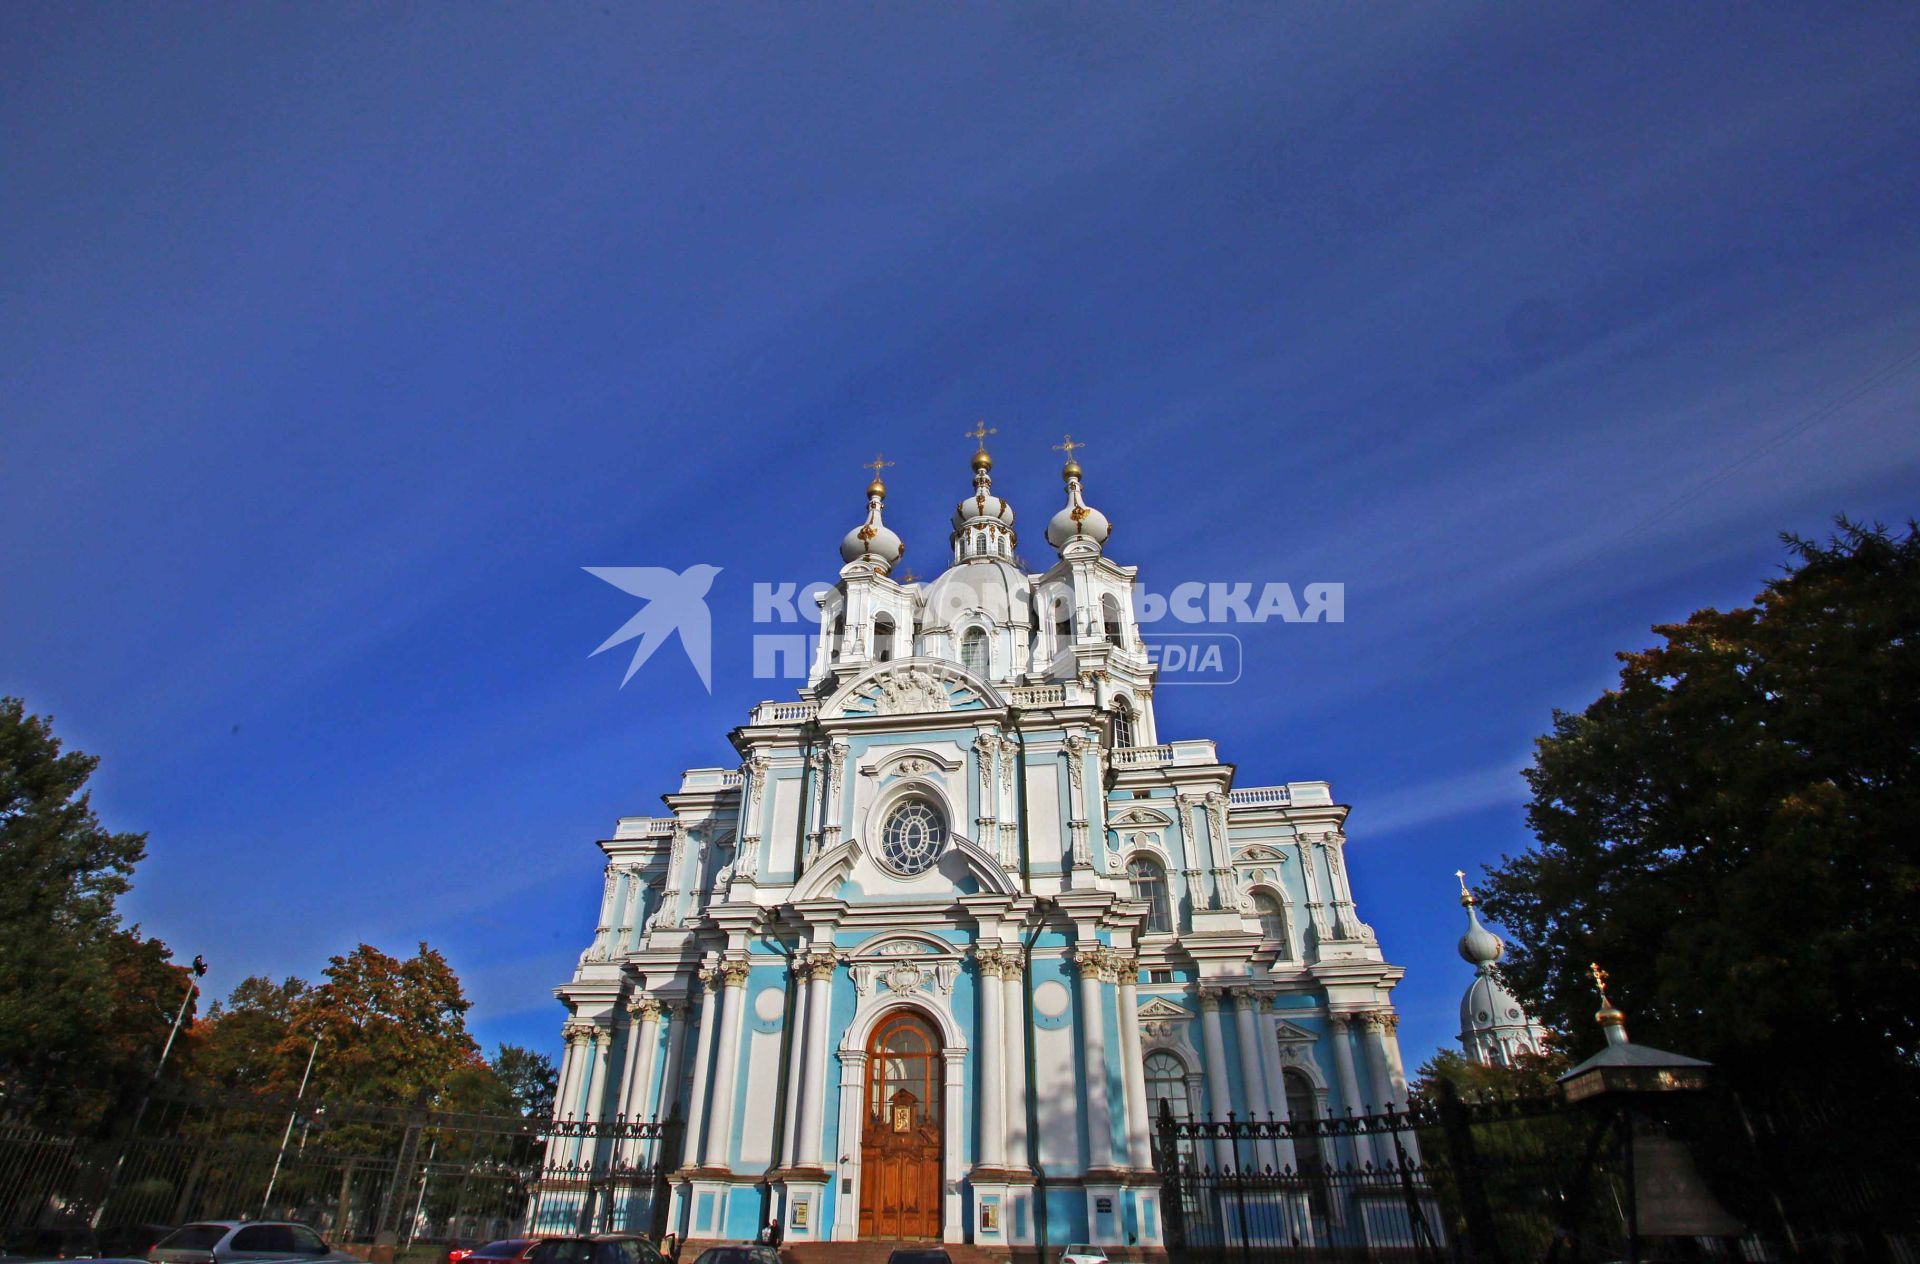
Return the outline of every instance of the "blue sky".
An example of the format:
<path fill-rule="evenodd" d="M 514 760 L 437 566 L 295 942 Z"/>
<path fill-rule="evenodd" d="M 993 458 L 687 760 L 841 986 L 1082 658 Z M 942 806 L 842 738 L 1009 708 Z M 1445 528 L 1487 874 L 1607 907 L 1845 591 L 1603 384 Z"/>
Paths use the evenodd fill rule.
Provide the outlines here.
<path fill-rule="evenodd" d="M 1042 559 L 1063 430 L 1084 439 L 1089 496 L 1117 525 L 1110 552 L 1162 591 L 1183 580 L 1344 582 L 1347 622 L 1249 629 L 1243 687 L 1162 691 L 1162 736 L 1215 736 L 1247 784 L 1326 778 L 1353 808 L 1350 859 L 1363 913 L 1408 973 L 1399 995 L 1410 1062 L 1451 1039 L 1466 977 L 1451 873 L 1526 847 L 1518 771 L 1554 707 L 1584 706 L 1652 623 L 1747 599 L 1781 559 L 1777 531 L 1818 532 L 1834 512 L 1899 521 L 1917 509 L 1920 375 L 1920 11 L 1910 6 L 208 6 L 11 4 L 0 17 L 0 683 L 104 761 L 95 800 L 110 824 L 152 833 L 128 911 L 183 954 L 206 953 L 221 993 L 246 973 L 312 975 L 356 941 L 444 948 L 469 984 L 479 1036 L 558 1047 L 552 995 L 593 927 L 600 838 L 618 815 L 650 813 L 682 768 L 731 762 L 724 732 L 780 684 L 751 679 L 746 623 L 751 581 L 830 577 L 876 448 L 891 455 L 889 516 L 923 573 L 939 563 L 977 417 L 996 425 L 997 478 Z M 712 697 L 674 646 L 619 689 L 626 654 L 587 655 L 634 607 L 582 566 L 720 565 Z"/>

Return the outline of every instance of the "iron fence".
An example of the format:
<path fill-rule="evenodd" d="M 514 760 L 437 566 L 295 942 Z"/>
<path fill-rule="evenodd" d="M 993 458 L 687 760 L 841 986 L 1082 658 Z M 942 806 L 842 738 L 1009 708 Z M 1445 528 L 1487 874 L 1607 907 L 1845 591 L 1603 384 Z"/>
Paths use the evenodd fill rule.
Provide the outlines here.
<path fill-rule="evenodd" d="M 1910 1142 L 1913 1103 L 1742 1096 L 1723 1090 L 1571 1104 L 1557 1096 L 1468 1102 L 1447 1091 L 1402 1111 L 1344 1118 L 1179 1120 L 1162 1108 L 1154 1146 L 1169 1254 L 1177 1264 L 1324 1260 L 1579 1264 L 1626 1259 L 1865 1260 L 1920 1264 L 1920 1163 Z"/>
<path fill-rule="evenodd" d="M 144 1251 L 138 1230 L 206 1219 L 288 1219 L 309 1223 L 339 1242 L 486 1239 L 527 1232 L 658 1230 L 666 1208 L 666 1175 L 680 1163 L 679 1119 L 591 1123 L 283 1098 L 265 1094 L 173 1091 L 155 1098 L 137 1133 L 78 1138 L 21 1126 L 0 1126 L 0 1235 L 65 1226 L 95 1227 Z"/>

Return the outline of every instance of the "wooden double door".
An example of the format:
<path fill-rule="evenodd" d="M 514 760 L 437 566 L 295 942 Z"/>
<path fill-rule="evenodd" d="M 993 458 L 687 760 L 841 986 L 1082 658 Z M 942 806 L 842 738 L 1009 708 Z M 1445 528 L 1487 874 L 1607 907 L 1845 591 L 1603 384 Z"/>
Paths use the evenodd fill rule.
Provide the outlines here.
<path fill-rule="evenodd" d="M 869 1040 L 861 1157 L 859 1234 L 862 1239 L 940 1238 L 941 1232 L 942 1089 L 943 1067 L 939 1034 L 930 1021 L 911 1011 L 901 1011 L 881 1021 Z"/>

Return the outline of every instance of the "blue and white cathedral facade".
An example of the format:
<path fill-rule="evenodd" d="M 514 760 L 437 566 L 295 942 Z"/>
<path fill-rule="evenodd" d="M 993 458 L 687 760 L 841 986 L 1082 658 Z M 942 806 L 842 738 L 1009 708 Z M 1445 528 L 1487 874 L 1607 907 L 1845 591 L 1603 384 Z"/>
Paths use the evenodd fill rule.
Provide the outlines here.
<path fill-rule="evenodd" d="M 1016 560 L 1013 509 L 992 491 L 990 455 L 973 455 L 973 489 L 954 511 L 951 566 L 932 582 L 904 583 L 892 574 L 904 546 L 883 520 L 884 484 L 869 486 L 865 520 L 842 540 L 839 584 L 824 596 L 820 649 L 798 699 L 760 703 L 730 737 L 738 763 L 686 772 L 660 815 L 621 819 L 610 839 L 598 928 L 572 979 L 556 990 L 568 1012 L 556 1115 L 565 1120 L 682 1119 L 685 1139 L 665 1223 L 687 1241 L 754 1239 L 771 1227 L 787 1242 L 930 1238 L 999 1247 L 1080 1241 L 1152 1251 L 1162 1240 L 1151 1132 L 1162 1103 L 1179 1118 L 1362 1113 L 1407 1101 L 1391 993 L 1400 976 L 1357 913 L 1345 858 L 1347 809 L 1320 780 L 1243 786 L 1209 740 L 1162 735 L 1155 720 L 1155 672 L 1133 615 L 1134 569 L 1109 556 L 1110 522 L 1087 502 L 1070 446 L 1063 505 L 1045 530 L 1052 565 L 1032 574 Z M 605 1204 L 648 1191 L 588 1183 L 542 1192 L 536 1229 L 638 1225 L 639 1211 Z M 1289 1154 L 1290 1142 L 1262 1141 L 1261 1164 L 1370 1161 L 1361 1136 L 1337 1139 L 1342 1154 Z M 614 1164 L 630 1142 L 608 1137 L 584 1161 Z"/>

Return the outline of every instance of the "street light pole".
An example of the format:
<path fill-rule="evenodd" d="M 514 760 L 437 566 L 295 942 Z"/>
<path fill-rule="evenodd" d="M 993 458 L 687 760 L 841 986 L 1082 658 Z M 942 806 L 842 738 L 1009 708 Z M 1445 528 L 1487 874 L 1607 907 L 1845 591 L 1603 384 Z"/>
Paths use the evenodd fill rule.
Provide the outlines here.
<path fill-rule="evenodd" d="M 317 1054 L 320 1037 L 316 1034 L 296 1096 L 294 1109 L 290 1114 L 263 1199 L 260 1219 L 266 1219 L 271 1198 L 298 1113 L 298 1104 L 304 1097 Z"/>
<path fill-rule="evenodd" d="M 150 1075 L 105 1190 L 90 1222 L 91 1227 L 97 1228 L 106 1206 L 116 1187 L 130 1147 L 150 1103 L 152 1093 L 157 1084 L 197 990 L 197 980 L 206 974 L 208 967 L 203 955 L 196 955 L 192 962 L 185 992 L 159 1059 Z"/>

